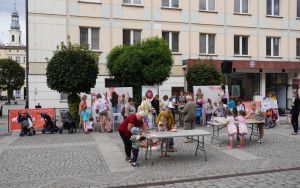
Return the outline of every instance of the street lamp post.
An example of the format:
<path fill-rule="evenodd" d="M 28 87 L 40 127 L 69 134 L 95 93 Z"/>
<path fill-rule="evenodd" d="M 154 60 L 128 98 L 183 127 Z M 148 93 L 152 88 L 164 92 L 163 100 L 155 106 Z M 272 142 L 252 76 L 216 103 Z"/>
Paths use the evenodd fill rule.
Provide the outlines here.
<path fill-rule="evenodd" d="M 29 31 L 28 33 L 29 28 L 28 23 L 28 0 L 25 0 L 25 5 L 26 13 L 25 11 L 26 19 L 26 65 L 25 74 L 26 78 L 25 76 L 26 82 L 26 104 L 25 108 L 29 109 L 29 83 L 28 79 L 29 71 L 29 39 L 28 35 L 29 37 Z"/>

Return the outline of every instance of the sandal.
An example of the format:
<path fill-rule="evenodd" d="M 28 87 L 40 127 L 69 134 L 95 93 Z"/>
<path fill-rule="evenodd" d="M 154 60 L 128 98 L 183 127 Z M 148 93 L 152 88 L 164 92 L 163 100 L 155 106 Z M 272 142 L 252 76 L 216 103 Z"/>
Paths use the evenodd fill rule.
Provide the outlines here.
<path fill-rule="evenodd" d="M 108 130 L 107 133 L 112 133 L 113 131 L 112 130 Z"/>

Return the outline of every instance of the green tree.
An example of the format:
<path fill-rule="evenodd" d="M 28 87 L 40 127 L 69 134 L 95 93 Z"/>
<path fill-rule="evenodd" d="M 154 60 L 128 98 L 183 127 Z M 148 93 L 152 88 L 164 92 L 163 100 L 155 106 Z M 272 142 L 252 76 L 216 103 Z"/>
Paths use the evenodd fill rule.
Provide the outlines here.
<path fill-rule="evenodd" d="M 111 50 L 107 57 L 107 67 L 109 71 L 110 75 L 114 76 L 114 78 L 120 82 L 122 86 L 128 86 L 133 87 L 134 96 L 139 102 L 141 97 L 141 85 L 149 85 L 160 84 L 168 78 L 170 74 L 173 62 L 172 55 L 167 43 L 161 38 L 155 37 L 151 37 L 143 41 L 130 45 L 117 46 Z"/>
<path fill-rule="evenodd" d="M 191 91 L 193 91 L 193 86 L 210 85 L 217 85 L 221 84 L 221 74 L 216 70 L 215 65 L 210 62 L 212 61 L 201 61 L 200 59 L 200 62 L 191 66 L 192 67 L 188 68 L 186 78 L 188 86 L 188 90 Z"/>
<path fill-rule="evenodd" d="M 71 114 L 77 121 L 78 115 L 78 108 L 80 100 L 79 93 L 90 93 L 90 89 L 94 87 L 96 83 L 97 76 L 99 71 L 98 66 L 98 56 L 96 53 L 89 50 L 85 47 L 76 44 L 72 44 L 64 45 L 63 43 L 59 46 L 58 46 L 46 69 L 47 83 L 48 87 L 61 93 L 68 93 L 68 102 L 69 110 Z"/>
<path fill-rule="evenodd" d="M 24 68 L 20 66 L 20 64 L 13 60 L 9 59 L 0 59 L 0 89 L 8 92 L 8 104 L 10 104 L 11 99 L 13 91 L 14 90 L 20 90 L 21 88 L 24 84 L 25 76 L 25 72 Z"/>

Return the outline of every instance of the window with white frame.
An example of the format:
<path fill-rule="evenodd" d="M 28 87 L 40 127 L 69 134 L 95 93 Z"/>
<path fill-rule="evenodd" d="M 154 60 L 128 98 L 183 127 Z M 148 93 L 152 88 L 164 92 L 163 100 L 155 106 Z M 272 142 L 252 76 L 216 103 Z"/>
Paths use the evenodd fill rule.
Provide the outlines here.
<path fill-rule="evenodd" d="M 87 47 L 92 50 L 99 50 L 99 28 L 92 28 L 80 27 L 80 45 L 86 46 Z"/>
<path fill-rule="evenodd" d="M 200 36 L 200 54 L 215 54 L 215 34 L 209 34 L 201 33 Z"/>
<path fill-rule="evenodd" d="M 274 56 L 279 56 L 279 48 L 280 38 L 278 37 L 267 37 L 266 40 L 266 55 L 269 56 L 273 57 Z"/>
<path fill-rule="evenodd" d="M 179 52 L 179 32 L 171 32 L 163 31 L 162 34 L 162 38 L 168 43 L 169 47 L 172 52 Z"/>
<path fill-rule="evenodd" d="M 140 5 L 141 4 L 141 0 L 123 0 L 123 3 L 127 4 Z"/>
<path fill-rule="evenodd" d="M 177 8 L 179 7 L 179 0 L 162 0 L 162 7 Z"/>
<path fill-rule="evenodd" d="M 267 0 L 267 15 L 272 16 L 279 16 L 280 12 L 280 0 Z"/>
<path fill-rule="evenodd" d="M 300 15 L 300 0 L 297 0 L 297 16 L 299 19 Z"/>
<path fill-rule="evenodd" d="M 67 93 L 60 93 L 60 100 L 63 101 L 67 101 L 68 95 Z"/>
<path fill-rule="evenodd" d="M 131 45 L 137 42 L 140 42 L 141 40 L 141 30 L 134 30 L 124 29 L 123 32 L 123 44 L 126 44 Z"/>
<path fill-rule="evenodd" d="M 215 0 L 200 0 L 200 10 L 209 11 L 215 11 Z"/>
<path fill-rule="evenodd" d="M 234 12 L 239 13 L 246 13 L 244 14 L 248 13 L 248 0 L 234 0 Z"/>
<path fill-rule="evenodd" d="M 20 57 L 17 56 L 16 58 L 16 62 L 19 63 L 20 63 Z"/>
<path fill-rule="evenodd" d="M 234 54 L 237 55 L 248 55 L 248 36 L 240 36 L 236 35 L 235 37 L 234 35 Z"/>
<path fill-rule="evenodd" d="M 297 38 L 296 41 L 296 56 L 299 57 L 300 57 L 300 38 Z"/>

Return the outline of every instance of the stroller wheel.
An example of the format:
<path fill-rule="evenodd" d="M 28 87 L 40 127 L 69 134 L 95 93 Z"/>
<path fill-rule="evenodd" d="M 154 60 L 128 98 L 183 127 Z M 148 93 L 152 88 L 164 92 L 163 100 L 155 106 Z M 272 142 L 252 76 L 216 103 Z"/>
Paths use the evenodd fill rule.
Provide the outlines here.
<path fill-rule="evenodd" d="M 33 130 L 33 135 L 36 135 L 36 130 Z"/>
<path fill-rule="evenodd" d="M 270 124 L 271 125 L 268 127 L 273 128 L 276 126 L 276 122 L 275 121 L 271 121 Z"/>
<path fill-rule="evenodd" d="M 59 129 L 58 133 L 61 134 L 63 133 L 63 129 Z"/>
<path fill-rule="evenodd" d="M 44 135 L 46 131 L 45 130 L 44 128 L 42 131 L 42 132 Z"/>
<path fill-rule="evenodd" d="M 22 132 L 18 135 L 21 137 L 25 136 L 24 135 L 24 133 Z"/>

